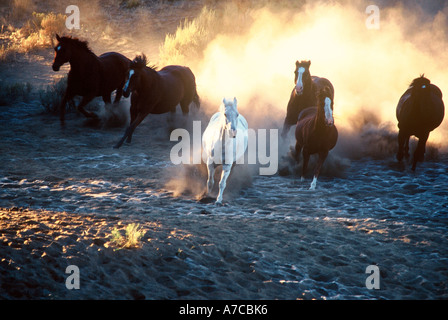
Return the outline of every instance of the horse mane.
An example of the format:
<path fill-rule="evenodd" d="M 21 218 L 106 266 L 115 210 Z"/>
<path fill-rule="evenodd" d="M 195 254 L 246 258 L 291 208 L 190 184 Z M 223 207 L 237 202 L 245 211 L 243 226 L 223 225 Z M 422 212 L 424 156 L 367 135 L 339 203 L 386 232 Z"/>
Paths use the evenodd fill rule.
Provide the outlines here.
<path fill-rule="evenodd" d="M 83 41 L 78 38 L 74 38 L 71 36 L 64 36 L 60 38 L 60 42 L 64 42 L 67 41 L 81 49 L 88 52 L 89 53 L 94 54 L 90 48 L 87 41 Z"/>
<path fill-rule="evenodd" d="M 304 65 L 308 67 L 310 67 L 311 63 L 311 61 L 309 60 L 302 60 L 299 62 L 300 61 L 296 61 L 296 66 L 298 67 L 300 65 Z"/>
<path fill-rule="evenodd" d="M 424 85 L 428 86 L 430 84 L 430 80 L 426 78 L 425 78 L 424 74 L 421 74 L 420 77 L 416 78 L 411 82 L 410 87 L 416 88 L 419 87 L 421 88 L 422 85 Z"/>
<path fill-rule="evenodd" d="M 148 66 L 148 63 L 147 58 L 145 54 L 141 54 L 143 55 L 138 55 L 131 61 L 130 68 L 133 69 L 142 69 L 146 67 L 147 67 L 155 71 L 157 70 L 157 66 L 156 65 L 152 65 Z"/>
<path fill-rule="evenodd" d="M 330 98 L 332 106 L 334 102 L 332 98 L 331 99 L 332 94 L 331 93 L 331 89 L 327 86 L 326 86 L 321 90 L 319 90 L 316 94 L 317 105 L 318 107 L 323 106 L 327 97 Z"/>

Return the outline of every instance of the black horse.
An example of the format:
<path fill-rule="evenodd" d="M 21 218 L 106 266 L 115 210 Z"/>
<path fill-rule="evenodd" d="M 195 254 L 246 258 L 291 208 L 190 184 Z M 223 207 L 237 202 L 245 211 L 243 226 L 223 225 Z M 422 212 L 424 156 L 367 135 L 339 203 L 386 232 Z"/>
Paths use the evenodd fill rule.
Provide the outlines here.
<path fill-rule="evenodd" d="M 60 67 L 66 62 L 70 62 L 70 70 L 68 74 L 67 87 L 66 91 L 60 106 L 60 119 L 62 124 L 64 123 L 66 103 L 72 101 L 73 97 L 78 95 L 83 97 L 77 109 L 87 117 L 92 118 L 98 117 L 94 113 L 88 112 L 83 107 L 97 96 L 102 96 L 104 103 L 111 103 L 111 93 L 116 89 L 116 94 L 114 103 L 119 101 L 122 95 L 122 89 L 126 79 L 127 72 L 131 61 L 127 58 L 119 53 L 113 52 L 104 53 L 98 57 L 89 48 L 87 42 L 74 38 L 56 36 L 58 43 L 54 49 L 55 55 L 52 67 L 53 71 L 59 71 Z"/>
<path fill-rule="evenodd" d="M 161 114 L 169 112 L 174 112 L 179 103 L 182 111 L 185 116 L 189 111 L 189 107 L 192 102 L 199 108 L 199 97 L 196 90 L 195 76 L 188 67 L 173 65 L 167 66 L 158 71 L 153 67 L 147 66 L 147 60 L 145 55 L 137 56 L 131 63 L 128 76 L 124 87 L 123 96 L 128 97 L 132 92 L 130 113 L 131 117 L 130 125 L 121 139 L 113 148 L 118 148 L 126 141 L 131 143 L 132 135 L 135 129 L 144 119 L 149 114 Z"/>
<path fill-rule="evenodd" d="M 309 68 L 310 70 L 311 61 L 296 61 L 295 77 L 294 80 L 295 85 L 291 93 L 287 108 L 287 113 L 285 118 L 281 136 L 285 138 L 289 131 L 292 125 L 296 125 L 299 115 L 305 108 L 317 106 L 317 97 L 322 90 L 326 87 L 330 90 L 331 101 L 334 101 L 334 88 L 332 84 L 328 79 L 315 76 L 311 76 Z"/>
<path fill-rule="evenodd" d="M 398 122 L 399 133 L 398 134 L 398 151 L 396 156 L 398 161 L 402 160 L 404 156 L 409 157 L 409 140 L 411 135 L 416 136 L 419 140 L 413 155 L 412 166 L 412 170 L 415 170 L 417 162 L 424 160 L 425 147 L 430 132 L 436 128 L 442 123 L 444 116 L 444 104 L 442 98 L 442 94 L 441 90 L 422 75 L 420 77 L 413 80 L 410 86 L 401 97 L 396 108 L 396 115 Z"/>

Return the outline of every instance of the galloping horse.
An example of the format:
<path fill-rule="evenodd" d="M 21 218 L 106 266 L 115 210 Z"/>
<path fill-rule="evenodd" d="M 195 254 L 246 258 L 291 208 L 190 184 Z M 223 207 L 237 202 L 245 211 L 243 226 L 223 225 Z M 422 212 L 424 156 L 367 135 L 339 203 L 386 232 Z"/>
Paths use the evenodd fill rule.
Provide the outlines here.
<path fill-rule="evenodd" d="M 296 61 L 295 77 L 294 81 L 295 85 L 291 93 L 287 108 L 287 113 L 285 118 L 281 136 L 285 138 L 291 127 L 296 124 L 300 113 L 305 109 L 309 107 L 313 107 L 317 105 L 317 97 L 319 93 L 323 88 L 328 87 L 331 95 L 330 97 L 331 101 L 334 101 L 334 87 L 328 79 L 315 76 L 311 76 L 309 68 L 312 62 L 308 61 Z"/>
<path fill-rule="evenodd" d="M 222 163 L 222 170 L 221 179 L 219 185 L 219 193 L 216 200 L 216 204 L 222 203 L 224 189 L 226 188 L 226 182 L 234 162 L 238 163 L 243 159 L 248 143 L 248 124 L 246 120 L 242 115 L 238 113 L 237 106 L 237 102 L 236 98 L 232 99 L 228 99 L 224 98 L 219 111 L 212 116 L 208 125 L 203 134 L 202 140 L 203 152 L 202 157 L 208 168 L 207 195 L 209 195 L 214 185 L 214 173 L 217 166 Z"/>
<path fill-rule="evenodd" d="M 69 37 L 62 37 L 56 35 L 58 43 L 54 49 L 55 53 L 52 68 L 55 71 L 59 71 L 60 67 L 66 62 L 70 62 L 70 70 L 68 74 L 67 88 L 60 106 L 60 119 L 62 124 L 64 123 L 66 103 L 72 100 L 74 96 L 78 95 L 83 97 L 77 109 L 87 117 L 92 118 L 98 117 L 94 113 L 88 112 L 83 107 L 97 96 L 102 96 L 104 103 L 111 103 L 111 93 L 116 89 L 116 95 L 114 103 L 119 101 L 122 95 L 122 89 L 125 82 L 127 72 L 129 68 L 130 60 L 121 54 L 114 52 L 105 53 L 97 57 L 89 48 L 87 42 Z"/>
<path fill-rule="evenodd" d="M 123 95 L 127 98 L 132 92 L 130 109 L 131 119 L 130 124 L 121 140 L 113 148 L 119 148 L 127 138 L 127 142 L 131 142 L 133 132 L 148 114 L 161 114 L 169 112 L 175 112 L 177 105 L 180 104 L 183 114 L 186 115 L 189 111 L 189 107 L 192 102 L 199 108 L 199 97 L 196 90 L 195 76 L 188 67 L 173 65 L 167 66 L 157 72 L 154 67 L 148 67 L 146 55 L 137 56 L 131 63 L 128 76 L 125 83 Z"/>
<path fill-rule="evenodd" d="M 416 136 L 419 140 L 413 155 L 412 166 L 412 170 L 415 170 L 417 162 L 424 160 L 425 147 L 430 132 L 439 126 L 443 120 L 444 116 L 444 104 L 442 98 L 442 94 L 441 90 L 422 75 L 420 77 L 413 80 L 410 86 L 401 97 L 396 108 L 396 115 L 398 122 L 399 133 L 398 134 L 398 151 L 396 157 L 398 161 L 402 160 L 403 156 L 409 157 L 409 140 L 411 135 Z"/>
<path fill-rule="evenodd" d="M 300 152 L 303 150 L 302 182 L 305 176 L 310 156 L 317 153 L 319 157 L 317 165 L 314 172 L 314 177 L 309 190 L 315 190 L 320 170 L 329 152 L 336 144 L 338 137 L 338 132 L 334 123 L 333 112 L 333 107 L 332 92 L 329 87 L 325 87 L 319 94 L 317 107 L 312 107 L 305 110 L 299 115 L 295 132 L 296 142 L 295 148 L 296 152 L 296 159 L 299 163 Z"/>

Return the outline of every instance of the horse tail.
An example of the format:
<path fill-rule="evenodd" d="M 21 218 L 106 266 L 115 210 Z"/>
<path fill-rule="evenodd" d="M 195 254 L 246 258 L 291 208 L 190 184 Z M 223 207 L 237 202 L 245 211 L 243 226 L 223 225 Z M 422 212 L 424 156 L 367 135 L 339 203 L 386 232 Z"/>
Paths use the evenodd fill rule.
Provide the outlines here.
<path fill-rule="evenodd" d="M 200 99 L 196 89 L 196 87 L 195 85 L 194 92 L 193 101 L 197 109 L 201 108 L 200 107 Z"/>
<path fill-rule="evenodd" d="M 193 94 L 192 101 L 199 110 L 200 106 L 200 99 L 198 94 L 197 91 L 196 81 L 194 73 L 193 73 L 189 67 L 185 67 L 186 74 L 185 72 L 184 75 L 186 78 L 186 82 L 188 86 L 190 86 L 191 89 Z"/>

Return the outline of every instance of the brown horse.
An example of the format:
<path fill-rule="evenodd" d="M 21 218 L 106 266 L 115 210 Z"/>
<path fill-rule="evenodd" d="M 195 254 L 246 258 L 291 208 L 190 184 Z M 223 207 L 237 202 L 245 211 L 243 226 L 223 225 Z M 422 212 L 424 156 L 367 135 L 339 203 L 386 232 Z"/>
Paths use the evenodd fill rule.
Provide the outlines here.
<path fill-rule="evenodd" d="M 179 104 L 184 115 L 188 114 L 190 105 L 193 101 L 198 108 L 199 106 L 199 97 L 196 90 L 195 76 L 188 67 L 173 65 L 167 66 L 158 71 L 153 67 L 147 67 L 147 60 L 145 54 L 137 57 L 131 62 L 129 73 L 126 80 L 123 93 L 126 98 L 132 93 L 131 100 L 131 107 L 130 111 L 131 117 L 130 125 L 121 139 L 113 148 L 118 148 L 126 141 L 131 142 L 133 132 L 148 114 L 161 114 L 169 112 L 175 112 L 177 105 Z"/>
<path fill-rule="evenodd" d="M 317 105 L 317 96 L 321 90 L 326 87 L 330 90 L 331 98 L 330 96 L 331 101 L 334 101 L 334 87 L 328 79 L 315 76 L 311 76 L 309 68 L 310 70 L 311 61 L 296 61 L 295 77 L 294 80 L 295 85 L 291 93 L 287 108 L 287 113 L 285 118 L 281 136 L 285 139 L 291 127 L 296 124 L 299 114 L 305 109 L 309 107 L 313 107 Z"/>
<path fill-rule="evenodd" d="M 329 87 L 325 87 L 319 94 L 317 107 L 307 108 L 299 115 L 295 132 L 296 142 L 295 149 L 297 163 L 299 160 L 301 151 L 303 150 L 303 157 L 302 180 L 304 179 L 308 164 L 310 155 L 314 154 L 318 154 L 319 158 L 314 173 L 314 177 L 310 189 L 314 190 L 316 186 L 318 177 L 322 166 L 330 150 L 335 147 L 338 137 L 338 132 L 336 126 L 334 125 L 332 91 Z"/>
<path fill-rule="evenodd" d="M 416 136 L 419 140 L 413 155 L 412 166 L 412 170 L 415 170 L 417 162 L 424 160 L 425 147 L 430 132 L 436 128 L 442 123 L 444 116 L 444 104 L 442 98 L 442 92 L 438 87 L 430 83 L 430 80 L 422 76 L 413 80 L 410 86 L 401 97 L 396 108 L 396 115 L 398 122 L 399 133 L 398 134 L 398 151 L 396 156 L 398 161 L 402 160 L 404 156 L 409 157 L 409 140 L 411 135 Z"/>
<path fill-rule="evenodd" d="M 52 67 L 54 71 L 59 71 L 60 67 L 66 62 L 70 62 L 70 70 L 68 74 L 67 87 L 66 91 L 60 106 L 60 119 L 62 124 L 64 123 L 66 103 L 71 101 L 75 95 L 83 97 L 77 109 L 87 117 L 94 118 L 98 117 L 94 113 L 88 112 L 83 107 L 97 96 L 102 96 L 104 103 L 111 103 L 111 95 L 112 91 L 116 90 L 116 95 L 114 103 L 119 101 L 122 95 L 122 89 L 125 82 L 127 72 L 129 69 L 130 60 L 121 54 L 114 52 L 105 53 L 97 57 L 89 48 L 87 42 L 74 38 L 56 36 L 58 43 L 54 49 L 55 55 Z"/>

